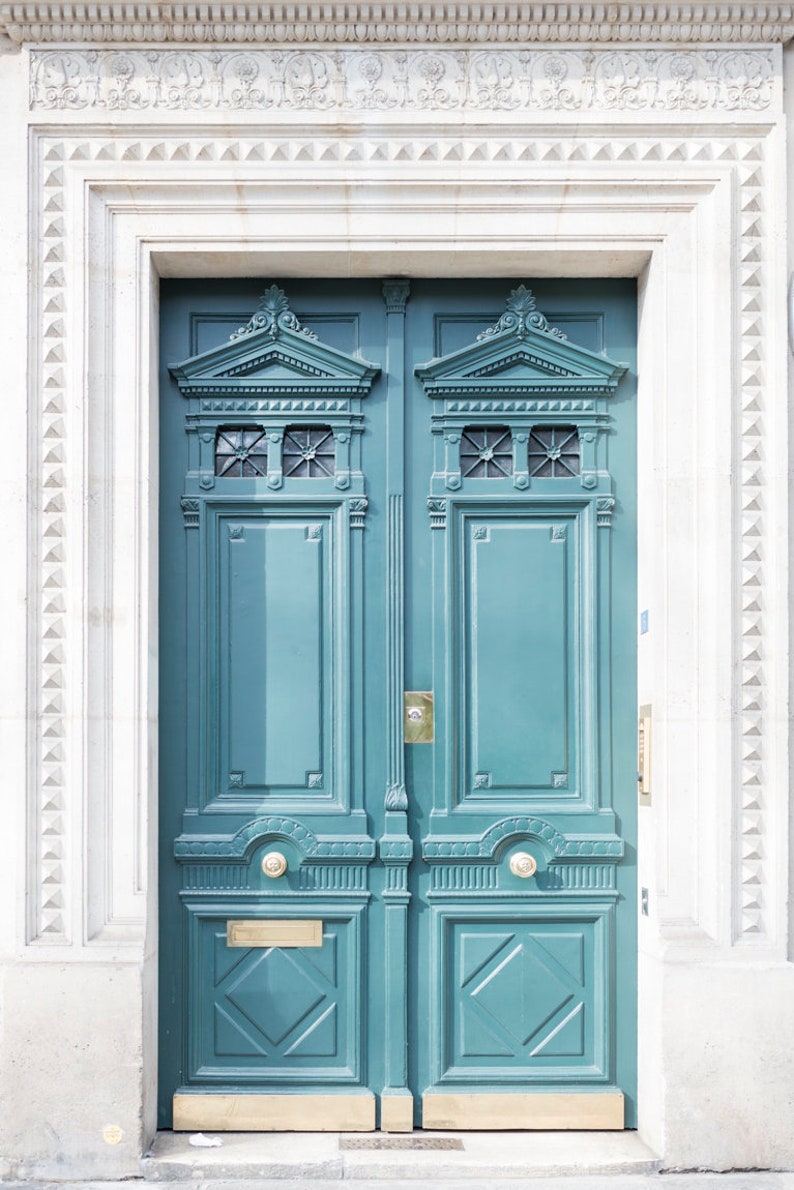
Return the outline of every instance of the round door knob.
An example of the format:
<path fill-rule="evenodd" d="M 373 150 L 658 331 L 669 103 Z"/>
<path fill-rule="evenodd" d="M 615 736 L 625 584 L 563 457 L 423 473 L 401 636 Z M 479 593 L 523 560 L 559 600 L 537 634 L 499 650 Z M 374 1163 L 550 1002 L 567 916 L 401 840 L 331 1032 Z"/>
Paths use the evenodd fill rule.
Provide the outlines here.
<path fill-rule="evenodd" d="M 276 878 L 284 874 L 287 869 L 287 861 L 284 855 L 276 851 L 266 853 L 262 861 L 262 870 L 267 877 L 272 878 Z"/>
<path fill-rule="evenodd" d="M 534 875 L 537 870 L 537 863 L 533 856 L 525 852 L 516 852 L 510 858 L 509 865 L 511 872 L 516 876 L 522 878 L 528 878 Z"/>

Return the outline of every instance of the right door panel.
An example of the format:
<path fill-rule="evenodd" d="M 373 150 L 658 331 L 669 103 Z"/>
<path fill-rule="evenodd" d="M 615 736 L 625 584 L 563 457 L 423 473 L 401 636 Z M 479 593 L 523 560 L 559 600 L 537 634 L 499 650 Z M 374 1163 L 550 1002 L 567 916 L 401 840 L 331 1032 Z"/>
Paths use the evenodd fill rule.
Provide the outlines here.
<path fill-rule="evenodd" d="M 414 1060 L 425 1128 L 620 1127 L 634 1125 L 635 946 L 634 839 L 636 782 L 634 289 L 626 282 L 543 283 L 533 292 L 509 282 L 472 283 L 467 289 L 416 281 L 406 312 L 406 338 L 414 389 L 407 397 L 407 687 L 434 691 L 435 743 L 406 745 L 409 803 L 423 859 L 414 883 Z"/>

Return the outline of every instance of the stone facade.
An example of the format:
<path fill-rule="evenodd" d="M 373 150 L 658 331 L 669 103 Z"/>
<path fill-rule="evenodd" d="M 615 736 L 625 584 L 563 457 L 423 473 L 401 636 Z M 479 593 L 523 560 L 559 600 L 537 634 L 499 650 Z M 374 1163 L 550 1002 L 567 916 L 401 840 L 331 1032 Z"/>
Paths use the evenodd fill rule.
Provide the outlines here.
<path fill-rule="evenodd" d="M 5 284 L 0 292 L 6 379 L 4 677 L 0 687 L 7 845 L 0 930 L 4 1025 L 0 1099 L 18 1106 L 0 1120 L 0 1170 L 73 1177 L 134 1174 L 153 1133 L 156 1074 L 157 286 L 159 276 L 630 275 L 639 277 L 640 608 L 648 609 L 650 630 L 640 638 L 640 699 L 654 709 L 653 805 L 640 811 L 640 878 L 650 910 L 640 921 L 639 1132 L 668 1168 L 790 1167 L 794 1162 L 794 1033 L 789 931 L 788 578 L 787 110 L 793 97 L 784 42 L 794 34 L 792 5 L 525 5 L 427 6 L 308 6 L 299 23 L 288 6 L 203 6 L 14 4 L 0 5 L 7 51 L 0 56 Z"/>

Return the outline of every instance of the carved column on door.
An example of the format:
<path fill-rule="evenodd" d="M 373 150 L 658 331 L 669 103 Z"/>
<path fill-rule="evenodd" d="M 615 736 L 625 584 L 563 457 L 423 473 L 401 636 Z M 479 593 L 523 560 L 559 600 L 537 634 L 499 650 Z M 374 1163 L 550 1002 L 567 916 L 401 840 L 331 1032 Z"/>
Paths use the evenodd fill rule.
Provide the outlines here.
<path fill-rule="evenodd" d="M 382 285 L 387 317 L 387 397 L 386 618 L 387 784 L 385 796 L 385 832 L 379 848 L 386 875 L 384 892 L 386 922 L 385 983 L 385 1084 L 381 1099 L 381 1129 L 385 1131 L 410 1131 L 413 1126 L 413 1099 L 407 1087 L 407 917 L 410 896 L 407 885 L 407 870 L 414 850 L 408 831 L 403 732 L 404 650 L 404 570 L 405 310 L 410 290 L 408 280 L 388 280 Z"/>

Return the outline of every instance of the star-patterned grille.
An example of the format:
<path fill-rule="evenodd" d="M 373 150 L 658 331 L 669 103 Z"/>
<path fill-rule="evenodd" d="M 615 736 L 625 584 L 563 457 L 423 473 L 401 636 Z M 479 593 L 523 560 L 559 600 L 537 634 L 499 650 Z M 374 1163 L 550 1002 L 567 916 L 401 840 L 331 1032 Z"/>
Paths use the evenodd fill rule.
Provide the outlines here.
<path fill-rule="evenodd" d="M 317 426 L 288 428 L 285 434 L 283 449 L 283 469 L 285 477 L 308 478 L 318 478 L 333 477 L 335 470 L 335 444 L 332 431 L 329 427 Z"/>
<path fill-rule="evenodd" d="M 544 478 L 565 478 L 578 476 L 580 472 L 580 448 L 577 428 L 572 426 L 549 427 L 532 429 L 529 440 L 529 466 L 530 476 Z"/>
<path fill-rule="evenodd" d="M 218 430 L 215 449 L 215 473 L 217 477 L 265 477 L 267 472 L 267 438 L 265 430 L 261 427 L 226 427 Z"/>
<path fill-rule="evenodd" d="M 462 432 L 460 452 L 461 475 L 465 478 L 503 478 L 513 474 L 513 459 L 511 434 L 508 427 L 499 426 L 486 428 L 467 427 Z"/>

